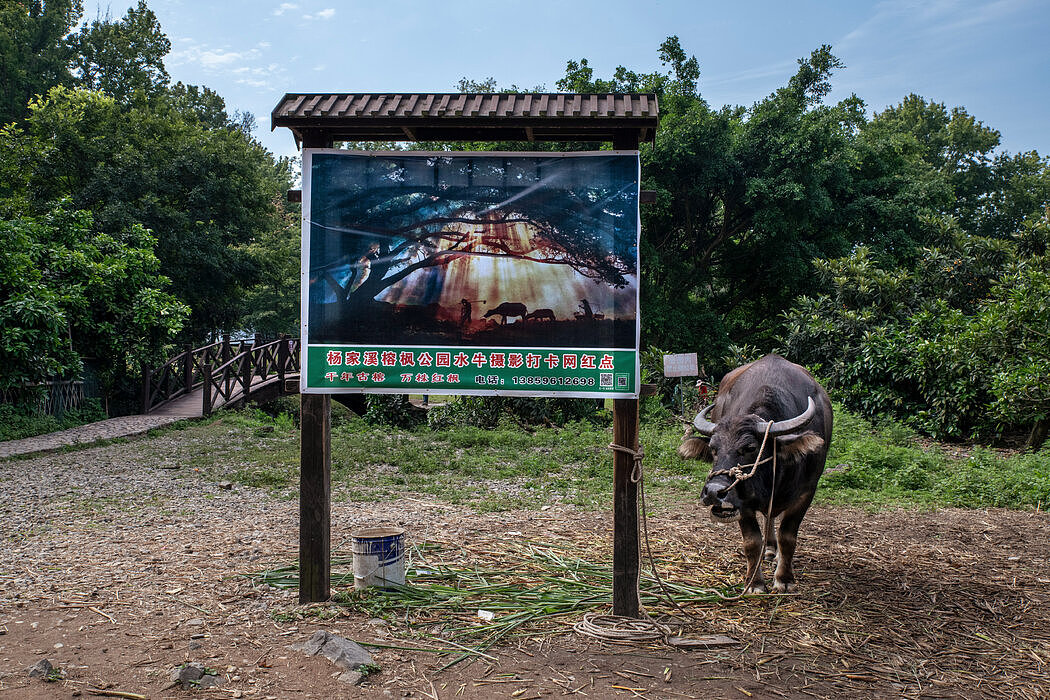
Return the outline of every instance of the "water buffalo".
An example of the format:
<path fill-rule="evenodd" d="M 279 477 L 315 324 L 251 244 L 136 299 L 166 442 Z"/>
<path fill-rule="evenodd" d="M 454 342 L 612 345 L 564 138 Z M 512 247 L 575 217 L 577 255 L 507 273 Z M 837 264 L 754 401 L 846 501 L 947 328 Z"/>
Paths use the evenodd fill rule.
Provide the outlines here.
<path fill-rule="evenodd" d="M 502 317 L 501 325 L 506 325 L 508 317 L 520 317 L 523 321 L 527 315 L 527 309 L 524 303 L 507 302 L 503 302 L 496 307 L 487 311 L 484 315 L 486 319 L 497 314 Z"/>
<path fill-rule="evenodd" d="M 525 320 L 543 321 L 544 320 L 556 321 L 556 317 L 552 309 L 546 308 L 542 309 L 538 309 L 530 313 L 526 316 Z"/>
<path fill-rule="evenodd" d="M 695 434 L 687 435 L 679 449 L 681 457 L 705 459 L 714 463 L 702 493 L 702 502 L 710 507 L 713 519 L 720 523 L 739 522 L 747 561 L 747 592 L 767 591 L 760 566 L 764 546 L 766 559 L 777 558 L 773 587 L 776 592 L 788 592 L 796 588 L 792 565 L 799 525 L 810 505 L 824 467 L 832 432 L 832 410 L 827 394 L 807 370 L 777 355 L 769 355 L 729 372 L 721 382 L 716 402 L 702 410 L 694 420 Z M 767 521 L 765 537 L 755 515 L 760 512 L 781 520 L 775 542 L 771 523 Z"/>

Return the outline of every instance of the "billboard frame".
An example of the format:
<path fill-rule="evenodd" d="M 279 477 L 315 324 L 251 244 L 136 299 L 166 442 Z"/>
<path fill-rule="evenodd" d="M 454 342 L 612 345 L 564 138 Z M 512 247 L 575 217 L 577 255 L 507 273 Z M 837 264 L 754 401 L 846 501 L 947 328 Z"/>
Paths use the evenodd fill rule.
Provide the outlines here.
<path fill-rule="evenodd" d="M 641 234 L 640 193 L 641 177 L 639 151 L 635 149 L 618 149 L 603 151 L 469 151 L 459 152 L 437 151 L 364 151 L 329 148 L 304 147 L 302 152 L 303 166 L 301 237 L 301 359 L 300 392 L 304 394 L 405 394 L 534 397 L 540 398 L 637 399 L 641 388 L 640 365 L 640 238 Z M 629 361 L 631 368 L 626 372 L 618 367 L 596 369 L 596 376 L 588 378 L 596 390 L 580 390 L 578 384 L 561 384 L 568 379 L 533 372 L 522 375 L 537 380 L 535 389 L 525 382 L 517 385 L 525 388 L 480 388 L 458 388 L 447 384 L 428 386 L 407 382 L 408 386 L 320 386 L 311 383 L 310 365 L 318 360 L 311 357 L 310 327 L 310 279 L 313 190 L 312 165 L 315 156 L 325 154 L 387 159 L 417 157 L 436 157 L 445 159 L 492 158 L 535 158 L 554 159 L 619 156 L 634 157 L 637 162 L 635 174 L 634 277 L 634 348 L 590 348 L 543 346 L 528 347 L 459 345 L 452 343 L 445 346 L 455 351 L 483 351 L 498 354 L 530 351 L 568 354 L 589 353 L 614 357 L 612 363 L 619 366 Z M 374 344 L 333 343 L 314 343 L 313 347 L 339 348 L 344 353 L 374 349 Z M 382 348 L 399 353 L 418 350 L 425 346 L 391 344 Z M 568 387 L 557 391 L 538 388 L 555 382 Z M 627 390 L 617 390 L 617 383 L 627 384 Z M 600 388 L 606 380 L 610 388 Z M 475 374 L 475 380 L 485 376 Z"/>

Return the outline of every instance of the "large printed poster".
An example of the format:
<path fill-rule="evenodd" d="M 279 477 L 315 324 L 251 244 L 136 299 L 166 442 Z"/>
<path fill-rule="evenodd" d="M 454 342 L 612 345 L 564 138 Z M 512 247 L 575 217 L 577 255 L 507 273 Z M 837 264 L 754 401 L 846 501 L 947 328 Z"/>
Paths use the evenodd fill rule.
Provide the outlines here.
<path fill-rule="evenodd" d="M 636 397 L 638 389 L 638 319 L 639 161 L 637 152 L 541 153 L 490 153 L 361 152 L 307 148 L 303 154 L 303 391 L 309 393 L 366 392 L 601 397 Z"/>

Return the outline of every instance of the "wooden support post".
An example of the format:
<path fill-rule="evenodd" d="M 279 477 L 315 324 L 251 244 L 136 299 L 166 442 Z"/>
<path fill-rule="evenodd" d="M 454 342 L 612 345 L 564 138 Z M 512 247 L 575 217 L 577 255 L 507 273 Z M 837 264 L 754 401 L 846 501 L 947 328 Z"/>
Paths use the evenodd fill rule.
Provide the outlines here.
<path fill-rule="evenodd" d="M 282 394 L 284 390 L 285 372 L 288 361 L 290 344 L 287 335 L 282 334 L 280 341 L 277 347 L 277 373 Z"/>
<path fill-rule="evenodd" d="M 192 378 L 193 372 L 193 350 L 191 345 L 187 345 L 185 348 L 185 352 L 183 360 L 184 384 L 185 393 L 189 394 L 192 390 L 192 386 L 193 382 Z"/>
<path fill-rule="evenodd" d="M 614 503 L 613 614 L 638 618 L 640 611 L 638 587 L 639 565 L 639 537 L 637 501 L 638 485 L 630 479 L 634 470 L 634 462 L 631 455 L 617 450 L 614 454 Z M 614 443 L 632 450 L 638 450 L 639 404 L 638 399 L 613 399 Z M 613 150 L 638 150 L 639 136 L 636 130 L 624 130 L 615 134 L 613 141 Z"/>
<path fill-rule="evenodd" d="M 243 388 L 243 403 L 246 407 L 250 397 L 254 371 L 254 365 L 251 350 L 243 356 L 242 374 Z"/>
<path fill-rule="evenodd" d="M 210 364 L 205 364 L 202 368 L 202 392 L 203 398 L 202 415 L 207 416 L 212 412 L 212 368 Z"/>
<path fill-rule="evenodd" d="M 142 415 L 148 414 L 151 407 L 150 402 L 152 370 L 148 366 L 144 365 L 142 367 L 143 378 L 142 383 Z"/>
<path fill-rule="evenodd" d="M 300 574 L 299 603 L 328 601 L 330 595 L 331 517 L 330 488 L 331 434 L 331 395 L 301 394 L 300 544 L 299 551 Z M 332 137 L 320 132 L 304 131 L 302 144 L 304 148 L 332 148 Z"/>
<path fill-rule="evenodd" d="M 330 549 L 331 535 L 330 498 L 330 429 L 331 395 L 301 394 L 301 451 L 299 563 L 300 569 L 299 603 L 327 601 L 330 596 Z"/>
<path fill-rule="evenodd" d="M 638 579 L 639 571 L 639 538 L 637 501 L 638 487 L 631 479 L 634 468 L 634 460 L 630 454 L 616 450 L 613 454 L 614 465 L 613 600 L 613 614 L 630 617 L 639 617 Z M 613 413 L 614 443 L 632 450 L 638 450 L 639 404 L 638 399 L 613 399 Z"/>
<path fill-rule="evenodd" d="M 232 351 L 229 334 L 225 334 L 222 336 L 221 359 L 221 363 L 227 362 L 232 356 Z"/>

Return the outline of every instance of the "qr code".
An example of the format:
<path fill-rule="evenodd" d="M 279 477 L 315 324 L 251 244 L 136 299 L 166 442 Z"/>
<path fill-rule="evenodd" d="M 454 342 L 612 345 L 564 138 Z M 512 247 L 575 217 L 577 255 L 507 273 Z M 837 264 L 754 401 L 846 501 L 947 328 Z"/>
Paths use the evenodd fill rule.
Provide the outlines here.
<path fill-rule="evenodd" d="M 616 384 L 617 388 L 622 389 L 627 388 L 628 384 L 628 375 L 616 375 Z"/>
<path fill-rule="evenodd" d="M 613 373 L 600 373 L 600 386 L 604 388 L 611 388 L 613 385 Z"/>

